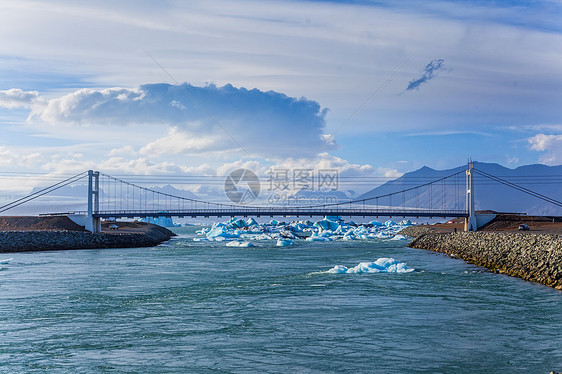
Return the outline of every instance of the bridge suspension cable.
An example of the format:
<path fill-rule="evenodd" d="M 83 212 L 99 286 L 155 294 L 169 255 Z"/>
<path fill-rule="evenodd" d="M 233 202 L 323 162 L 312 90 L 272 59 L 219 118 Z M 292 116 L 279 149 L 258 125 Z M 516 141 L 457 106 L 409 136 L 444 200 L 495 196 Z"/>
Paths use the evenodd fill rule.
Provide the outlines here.
<path fill-rule="evenodd" d="M 419 192 L 423 188 L 428 187 L 432 187 L 433 185 L 441 182 L 442 184 L 441 188 L 443 196 L 442 197 L 442 202 L 446 201 L 445 200 L 445 196 L 446 191 L 443 182 L 446 180 L 454 178 L 460 174 L 464 174 L 466 172 L 463 170 L 453 174 L 440 178 L 436 180 L 413 187 L 408 188 L 398 191 L 372 197 L 362 199 L 352 200 L 348 202 L 325 204 L 312 205 L 304 206 L 300 206 L 300 208 L 312 208 L 329 207 L 333 207 L 341 205 L 363 203 L 374 200 L 376 201 L 385 198 L 391 198 L 398 195 L 413 191 Z M 431 188 L 428 193 L 430 202 L 433 198 L 433 192 Z M 417 193 L 416 200 L 419 200 L 419 195 Z M 405 203 L 403 197 L 402 201 L 403 205 Z M 456 184 L 456 178 L 455 181 Z"/>
<path fill-rule="evenodd" d="M 557 206 L 562 207 L 562 202 L 554 199 L 547 196 L 531 190 L 506 180 L 492 175 L 483 171 L 476 169 L 474 169 L 475 172 L 487 178 L 527 194 Z"/>
<path fill-rule="evenodd" d="M 74 183 L 83 178 L 86 177 L 88 172 L 83 172 L 78 174 L 59 182 L 39 190 L 26 196 L 11 202 L 0 207 L 0 213 L 11 209 L 40 197 L 54 191 L 71 184 Z"/>
<path fill-rule="evenodd" d="M 114 210 L 133 210 L 140 205 L 141 210 L 147 210 L 150 205 L 152 206 L 150 210 L 169 210 L 174 208 L 174 200 L 177 205 L 175 208 L 180 209 L 183 203 L 185 208 L 185 202 L 191 203 L 189 204 L 211 205 L 217 209 L 226 209 L 231 208 L 239 209 L 248 206 L 242 205 L 209 202 L 202 200 L 179 196 L 144 187 L 104 173 L 99 174 L 106 179 L 105 183 L 106 189 L 105 195 L 106 201 L 101 204 L 110 211 L 111 202 L 108 200 L 112 197 L 110 195 L 111 189 L 110 182 L 114 182 L 113 190 L 115 194 L 113 198 L 119 198 L 119 200 L 114 200 L 113 206 Z M 135 200 L 135 188 L 140 192 Z M 119 193 L 117 193 L 117 184 L 120 184 Z M 104 187 L 104 181 L 99 184 Z M 118 204 L 120 204 L 120 209 L 116 209 Z M 149 195 L 153 195 L 152 196 L 149 202 Z M 127 209 L 122 209 L 124 204 Z M 126 200 L 122 201 L 125 196 Z M 122 190 L 125 186 L 125 191 Z"/>

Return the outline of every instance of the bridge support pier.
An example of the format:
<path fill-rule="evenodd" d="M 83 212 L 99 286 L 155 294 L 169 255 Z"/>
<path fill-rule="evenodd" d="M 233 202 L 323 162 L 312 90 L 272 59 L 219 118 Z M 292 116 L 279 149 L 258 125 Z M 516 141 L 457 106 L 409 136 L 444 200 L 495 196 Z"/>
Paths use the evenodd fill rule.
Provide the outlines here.
<path fill-rule="evenodd" d="M 464 231 L 477 231 L 478 227 L 477 218 L 475 213 L 474 196 L 474 177 L 473 170 L 474 166 L 472 162 L 470 162 L 466 171 L 466 184 L 467 182 L 466 191 L 466 204 L 469 217 L 465 218 Z"/>
<path fill-rule="evenodd" d="M 101 232 L 101 219 L 98 217 L 94 217 L 94 213 L 95 214 L 99 212 L 99 172 L 95 172 L 89 169 L 88 174 L 88 213 L 87 213 L 85 229 L 91 232 L 96 233 Z"/>

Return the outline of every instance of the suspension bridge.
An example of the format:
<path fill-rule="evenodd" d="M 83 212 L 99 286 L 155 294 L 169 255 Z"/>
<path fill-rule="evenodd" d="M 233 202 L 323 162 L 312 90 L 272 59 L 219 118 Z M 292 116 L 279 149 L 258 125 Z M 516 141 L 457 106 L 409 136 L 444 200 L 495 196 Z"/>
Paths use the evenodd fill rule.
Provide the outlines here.
<path fill-rule="evenodd" d="M 102 219 L 174 217 L 228 217 L 236 216 L 303 217 L 326 216 L 363 217 L 390 217 L 465 218 L 465 230 L 472 231 L 493 219 L 494 215 L 476 214 L 474 207 L 474 178 L 475 174 L 562 207 L 562 202 L 558 201 L 477 169 L 470 163 L 466 169 L 430 182 L 403 189 L 378 196 L 336 203 L 309 205 L 270 205 L 228 204 L 201 200 L 174 195 L 146 187 L 97 171 L 90 170 L 71 177 L 4 205 L 0 207 L 0 213 L 4 212 L 70 185 L 75 185 L 87 179 L 87 210 L 40 214 L 44 216 L 65 215 L 92 232 L 100 232 Z"/>

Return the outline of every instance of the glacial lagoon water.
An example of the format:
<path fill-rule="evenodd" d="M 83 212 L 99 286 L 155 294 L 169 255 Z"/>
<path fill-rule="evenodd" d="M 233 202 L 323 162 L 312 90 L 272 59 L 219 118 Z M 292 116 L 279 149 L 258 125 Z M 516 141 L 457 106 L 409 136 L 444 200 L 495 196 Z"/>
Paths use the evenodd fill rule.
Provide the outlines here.
<path fill-rule="evenodd" d="M 438 373 L 546 373 L 552 370 L 562 370 L 562 292 L 518 279 L 491 273 L 444 255 L 405 247 L 405 241 L 380 239 L 357 241 L 311 242 L 296 240 L 292 247 L 275 247 L 276 240 L 255 242 L 256 247 L 231 247 L 222 242 L 193 242 L 194 229 L 178 228 L 180 236 L 158 247 L 144 248 L 13 253 L 0 255 L 0 328 L 0 373 L 78 373 L 101 372 L 150 373 L 220 373 L 224 372 L 303 373 L 392 373 L 415 372 Z M 375 263 L 380 259 L 393 259 L 414 271 L 392 272 L 328 272 L 335 267 L 352 269 L 363 263 Z"/>

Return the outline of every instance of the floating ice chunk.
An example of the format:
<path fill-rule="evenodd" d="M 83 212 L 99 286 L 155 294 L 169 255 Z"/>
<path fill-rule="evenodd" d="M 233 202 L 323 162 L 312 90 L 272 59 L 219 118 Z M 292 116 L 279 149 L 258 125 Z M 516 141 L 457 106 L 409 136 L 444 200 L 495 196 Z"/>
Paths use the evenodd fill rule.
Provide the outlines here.
<path fill-rule="evenodd" d="M 206 233 L 207 238 L 209 239 L 213 239 L 217 240 L 219 238 L 238 238 L 240 235 L 234 232 L 229 232 L 224 226 L 220 226 L 220 227 L 213 228 L 213 229 Z"/>
<path fill-rule="evenodd" d="M 351 240 L 357 240 L 357 238 L 355 232 L 352 230 L 350 230 L 346 232 L 343 237 L 342 240 L 346 241 Z M 361 235 L 359 232 L 358 235 Z"/>
<path fill-rule="evenodd" d="M 244 220 L 240 219 L 238 219 L 228 223 L 228 227 L 233 228 L 242 228 L 247 226 L 246 222 Z"/>
<path fill-rule="evenodd" d="M 402 220 L 399 224 L 399 225 L 406 226 L 411 226 L 412 224 L 413 223 L 409 220 L 406 219 Z"/>
<path fill-rule="evenodd" d="M 338 222 L 330 221 L 332 220 L 322 219 L 324 220 L 317 221 L 313 226 L 321 230 L 329 230 L 333 231 L 337 230 L 340 226 Z"/>
<path fill-rule="evenodd" d="M 341 217 L 337 216 L 326 216 L 325 215 L 324 220 L 334 221 L 332 222 L 338 222 L 342 221 Z"/>
<path fill-rule="evenodd" d="M 295 235 L 291 232 L 287 230 L 280 230 L 279 233 L 281 237 L 289 239 L 296 239 Z"/>
<path fill-rule="evenodd" d="M 370 223 L 374 226 L 376 227 L 381 226 L 383 226 L 383 223 L 376 221 L 371 221 Z"/>
<path fill-rule="evenodd" d="M 273 219 L 272 221 L 271 219 L 269 224 L 271 225 L 275 225 L 274 226 L 279 224 L 279 223 L 278 221 Z"/>
<path fill-rule="evenodd" d="M 329 237 L 325 237 L 313 235 L 305 239 L 307 241 L 331 241 L 333 240 Z"/>
<path fill-rule="evenodd" d="M 247 222 L 247 224 L 248 226 L 259 225 L 257 221 L 252 217 L 253 218 L 250 218 Z"/>
<path fill-rule="evenodd" d="M 8 264 L 11 260 L 12 262 L 13 258 L 10 258 L 6 259 L 0 260 L 0 264 Z"/>
<path fill-rule="evenodd" d="M 231 241 L 227 243 L 226 246 L 231 247 L 254 247 L 256 246 L 252 243 L 248 241 Z"/>
<path fill-rule="evenodd" d="M 193 238 L 193 241 L 197 242 L 210 241 L 210 239 L 206 238 Z"/>
<path fill-rule="evenodd" d="M 260 235 L 255 235 L 253 238 L 253 240 L 268 240 L 272 239 L 272 236 L 268 234 L 258 234 Z"/>
<path fill-rule="evenodd" d="M 388 220 L 383 224 L 388 227 L 393 226 L 397 225 L 396 224 L 395 222 L 391 220 Z"/>
<path fill-rule="evenodd" d="M 342 265 L 336 265 L 326 273 L 337 274 L 341 274 L 345 273 L 348 274 L 371 273 L 407 273 L 415 270 L 412 268 L 408 268 L 406 263 L 400 262 L 392 258 L 380 258 L 373 262 L 362 262 L 352 268 L 348 268 Z"/>
<path fill-rule="evenodd" d="M 396 235 L 389 240 L 406 240 L 407 238 L 406 236 L 397 234 L 398 235 Z"/>
<path fill-rule="evenodd" d="M 336 265 L 331 269 L 326 272 L 333 274 L 347 273 L 348 270 L 350 270 L 346 267 L 341 265 Z"/>
<path fill-rule="evenodd" d="M 276 246 L 277 246 L 281 247 L 294 245 L 294 241 L 290 239 L 283 239 L 279 238 L 277 241 Z"/>
<path fill-rule="evenodd" d="M 393 237 L 393 235 L 386 232 L 377 232 L 379 233 L 375 234 L 375 237 L 381 239 L 389 239 Z"/>

